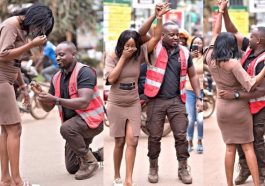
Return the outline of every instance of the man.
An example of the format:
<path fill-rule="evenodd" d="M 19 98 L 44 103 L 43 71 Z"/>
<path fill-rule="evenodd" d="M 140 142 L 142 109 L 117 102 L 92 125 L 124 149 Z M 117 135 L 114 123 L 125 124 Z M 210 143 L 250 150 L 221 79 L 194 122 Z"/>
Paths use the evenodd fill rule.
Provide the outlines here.
<path fill-rule="evenodd" d="M 59 70 L 58 65 L 56 60 L 55 49 L 56 47 L 49 41 L 47 41 L 44 46 L 43 51 L 43 55 L 38 61 L 36 65 L 36 67 L 39 71 L 41 63 L 42 64 L 45 65 L 43 71 L 42 69 L 41 73 L 45 79 L 46 82 L 50 82 L 52 78 L 53 75 Z M 50 62 L 51 60 L 52 64 L 50 64 Z"/>
<path fill-rule="evenodd" d="M 53 109 L 55 105 L 58 105 L 62 123 L 60 130 L 61 134 L 66 141 L 65 148 L 65 162 L 67 171 L 71 174 L 75 174 L 75 179 L 80 180 L 89 178 L 94 174 L 98 167 L 97 161 L 90 149 L 89 146 L 95 136 L 102 132 L 103 128 L 103 115 L 104 117 L 103 103 L 97 91 L 96 78 L 96 72 L 91 68 L 78 62 L 76 58 L 77 50 L 73 43 L 69 42 L 61 42 L 56 49 L 57 62 L 61 70 L 54 75 L 50 88 L 49 93 L 41 92 L 38 98 L 44 109 L 47 112 Z"/>
<path fill-rule="evenodd" d="M 242 50 L 246 51 L 241 61 L 243 68 L 247 71 L 249 75 L 254 76 L 258 74 L 264 67 L 265 55 L 265 27 L 259 27 L 253 30 L 251 33 L 250 39 L 243 37 L 238 31 L 230 19 L 228 12 L 227 7 L 226 8 L 223 15 L 227 31 L 234 33 Z M 254 147 L 257 159 L 259 171 L 260 180 L 260 184 L 264 186 L 265 174 L 265 150 L 264 137 L 263 137 L 265 130 L 265 107 L 264 86 L 263 82 L 254 93 L 238 92 L 232 93 L 235 99 L 250 99 L 250 110 L 253 116 Z M 235 181 L 236 186 L 244 183 L 250 175 L 250 171 L 248 167 L 246 159 L 241 146 L 238 146 L 237 148 L 239 156 L 239 164 L 241 168 L 238 176 Z M 225 91 L 220 92 L 224 94 L 230 94 Z"/>
<path fill-rule="evenodd" d="M 194 91 L 195 91 L 197 98 L 196 104 L 199 111 L 202 111 L 202 104 L 200 94 L 200 90 L 198 77 L 196 75 L 195 71 L 189 51 L 184 47 L 179 44 L 179 28 L 175 23 L 170 22 L 163 24 L 163 30 L 162 39 L 156 47 L 156 51 L 152 53 L 150 58 L 153 65 L 152 68 L 148 68 L 144 92 L 149 99 L 147 105 L 147 128 L 150 134 L 148 140 L 148 155 L 150 163 L 150 166 L 148 178 L 149 182 L 154 183 L 158 183 L 158 159 L 160 151 L 160 141 L 162 137 L 165 118 L 167 116 L 169 120 L 174 136 L 178 162 L 179 162 L 178 175 L 179 179 L 185 184 L 189 184 L 192 183 L 192 179 L 188 169 L 187 160 L 190 156 L 188 150 L 188 144 L 186 136 L 188 122 L 185 107 L 185 79 L 187 74 L 189 75 L 190 81 Z"/>

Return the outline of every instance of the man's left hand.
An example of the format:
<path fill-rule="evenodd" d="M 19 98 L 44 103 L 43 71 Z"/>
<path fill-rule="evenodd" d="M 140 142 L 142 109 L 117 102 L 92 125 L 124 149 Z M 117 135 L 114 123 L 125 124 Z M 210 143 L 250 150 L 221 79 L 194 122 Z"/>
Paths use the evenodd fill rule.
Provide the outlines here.
<path fill-rule="evenodd" d="M 202 112 L 203 110 L 203 104 L 201 100 L 199 99 L 197 99 L 196 104 L 197 112 Z"/>

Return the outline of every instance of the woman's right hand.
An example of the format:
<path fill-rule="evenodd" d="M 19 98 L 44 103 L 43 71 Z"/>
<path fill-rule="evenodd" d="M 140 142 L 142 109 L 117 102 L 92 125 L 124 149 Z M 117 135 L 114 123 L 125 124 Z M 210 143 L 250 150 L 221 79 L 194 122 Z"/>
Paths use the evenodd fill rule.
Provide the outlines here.
<path fill-rule="evenodd" d="M 42 35 L 44 36 L 38 36 L 31 41 L 30 42 L 31 46 L 34 47 L 40 46 L 44 45 L 47 41 L 47 39 L 46 35 Z"/>
<path fill-rule="evenodd" d="M 128 48 L 124 47 L 123 52 L 121 57 L 125 59 L 127 59 L 131 58 L 133 54 L 137 51 L 137 48 Z"/>
<path fill-rule="evenodd" d="M 192 50 L 191 53 L 192 58 L 196 58 L 200 55 L 199 54 L 198 50 Z"/>

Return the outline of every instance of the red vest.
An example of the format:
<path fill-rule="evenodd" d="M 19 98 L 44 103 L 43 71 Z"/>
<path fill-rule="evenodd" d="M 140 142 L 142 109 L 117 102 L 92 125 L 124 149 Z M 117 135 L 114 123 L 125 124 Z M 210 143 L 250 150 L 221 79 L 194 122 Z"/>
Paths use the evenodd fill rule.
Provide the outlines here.
<path fill-rule="evenodd" d="M 103 102 L 99 95 L 97 88 L 97 86 L 95 86 L 93 90 L 94 92 L 93 97 L 89 104 L 87 108 L 83 110 L 75 110 L 75 112 L 81 116 L 86 122 L 90 128 L 97 128 L 100 123 L 102 123 L 104 116 Z M 69 94 L 71 99 L 76 98 L 78 97 L 77 82 L 78 73 L 82 67 L 87 66 L 78 62 L 77 62 L 75 67 L 72 72 L 69 83 Z M 61 71 L 59 71 L 54 75 L 53 79 L 53 83 L 55 90 L 55 96 L 60 97 L 61 97 L 60 90 L 61 75 L 62 75 Z M 59 111 L 61 119 L 62 119 L 62 108 L 59 104 Z"/>
<path fill-rule="evenodd" d="M 253 99 L 250 99 L 249 106 L 250 104 L 250 111 L 253 115 L 254 114 L 258 113 L 261 109 L 265 107 L 265 96 L 257 98 Z M 247 73 L 252 77 L 253 77 L 258 74 L 255 73 L 257 65 L 261 62 L 264 62 L 265 58 L 265 52 L 263 52 L 252 61 L 250 63 L 247 69 Z M 246 52 L 241 61 L 242 66 L 246 61 L 246 60 L 250 54 L 252 50 L 253 49 L 248 48 Z"/>
<path fill-rule="evenodd" d="M 163 47 L 161 42 L 159 42 L 156 47 L 155 52 L 156 59 L 154 65 L 148 65 L 148 67 L 146 75 L 146 81 L 144 87 L 144 94 L 149 97 L 155 97 L 158 93 L 162 84 L 164 76 L 168 61 L 168 55 L 166 49 Z M 180 86 L 179 84 L 181 99 L 184 104 L 186 100 L 186 94 L 185 87 L 187 71 L 187 66 L 189 55 L 189 51 L 184 47 L 180 45 L 179 46 L 179 60 L 181 64 L 180 79 Z"/>

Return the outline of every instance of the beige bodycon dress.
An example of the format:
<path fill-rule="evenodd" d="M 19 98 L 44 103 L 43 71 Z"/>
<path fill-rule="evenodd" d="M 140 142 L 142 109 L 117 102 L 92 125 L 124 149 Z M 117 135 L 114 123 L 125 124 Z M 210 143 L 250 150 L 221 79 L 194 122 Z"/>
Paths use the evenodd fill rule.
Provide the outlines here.
<path fill-rule="evenodd" d="M 16 99 L 13 84 L 17 78 L 20 68 L 13 65 L 15 64 L 14 60 L 10 61 L 3 61 L 2 62 L 0 58 L 0 104 L 1 104 L 0 109 L 0 125 L 4 125 L 15 124 L 21 122 L 20 113 L 18 107 L 16 103 Z M 10 49 L 16 48 L 21 46 L 25 44 L 26 42 L 25 32 L 19 29 L 12 25 L 8 21 L 4 21 L 0 26 L 0 57 L 2 57 L 8 54 Z M 21 56 L 18 60 L 24 58 L 26 54 Z"/>
<path fill-rule="evenodd" d="M 249 109 L 248 100 L 246 99 L 238 99 L 228 100 L 217 98 L 217 121 L 222 134 L 223 139 L 226 144 L 242 144 L 251 142 L 254 140 L 253 133 L 253 123 L 252 116 Z M 206 60 L 209 67 L 211 73 L 217 85 L 217 89 L 224 90 L 234 91 L 238 90 L 239 91 L 244 89 L 249 91 L 254 84 L 256 79 L 251 78 L 247 73 L 242 67 L 239 61 L 233 61 L 235 64 L 231 72 L 226 71 L 215 63 L 215 61 L 210 59 L 212 50 L 210 47 Z"/>
<path fill-rule="evenodd" d="M 110 136 L 115 137 L 124 137 L 125 133 L 126 121 L 129 120 L 132 125 L 133 131 L 133 136 L 139 136 L 140 132 L 141 118 L 141 108 L 138 91 L 138 79 L 140 72 L 140 67 L 141 63 L 147 60 L 147 52 L 146 45 L 142 45 L 141 50 L 140 56 L 136 59 L 133 58 L 127 62 L 124 66 L 118 79 L 111 87 L 108 99 L 107 114 L 110 125 Z M 119 60 L 115 53 L 113 52 L 107 55 L 105 63 L 104 77 L 106 80 L 110 73 L 114 68 Z M 131 83 L 135 83 L 135 88 L 131 90 L 126 90 L 120 89 L 120 83 L 124 83 L 126 84 Z"/>

